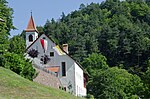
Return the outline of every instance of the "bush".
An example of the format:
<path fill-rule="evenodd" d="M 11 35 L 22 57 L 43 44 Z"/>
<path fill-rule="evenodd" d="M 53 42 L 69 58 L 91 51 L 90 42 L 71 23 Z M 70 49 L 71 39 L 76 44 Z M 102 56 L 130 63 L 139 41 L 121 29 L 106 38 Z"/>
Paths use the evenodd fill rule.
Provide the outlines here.
<path fill-rule="evenodd" d="M 39 52 L 37 50 L 33 49 L 30 50 L 26 53 L 28 53 L 30 57 L 34 58 L 38 56 Z"/>
<path fill-rule="evenodd" d="M 89 99 L 94 99 L 94 96 L 90 94 L 87 94 L 86 98 Z"/>
<path fill-rule="evenodd" d="M 51 59 L 47 56 L 49 55 L 43 55 L 45 56 L 41 56 L 41 61 L 45 64 L 47 64 L 50 60 Z"/>
<path fill-rule="evenodd" d="M 142 97 L 143 91 L 144 93 L 144 88 L 143 84 L 141 80 L 137 75 L 133 75 L 127 72 L 126 70 L 117 68 L 118 67 L 113 67 L 103 71 L 97 72 L 97 75 L 93 78 L 93 82 L 90 84 L 92 85 L 91 89 L 93 92 L 93 94 L 96 98 L 101 99 L 136 99 L 138 95 L 139 96 Z"/>
<path fill-rule="evenodd" d="M 4 54 L 4 58 L 5 58 L 3 62 L 4 65 L 2 66 L 4 67 L 11 70 L 25 78 L 30 79 L 28 80 L 33 80 L 33 79 L 35 75 L 35 70 L 32 66 L 31 62 L 28 61 L 30 60 L 26 60 L 23 55 L 20 55 L 12 53 L 7 52 L 7 53 Z"/>

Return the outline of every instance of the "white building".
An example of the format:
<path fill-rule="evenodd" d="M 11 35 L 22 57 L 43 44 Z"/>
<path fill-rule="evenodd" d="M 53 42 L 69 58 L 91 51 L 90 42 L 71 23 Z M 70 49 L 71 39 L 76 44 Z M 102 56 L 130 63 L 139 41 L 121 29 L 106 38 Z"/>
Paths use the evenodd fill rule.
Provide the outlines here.
<path fill-rule="evenodd" d="M 64 44 L 62 49 L 57 45 L 56 44 L 52 39 L 44 34 L 38 37 L 38 32 L 35 25 L 32 14 L 28 24 L 26 31 L 25 29 L 26 35 L 26 51 L 28 52 L 34 49 L 35 51 L 36 49 L 39 53 L 38 55 L 34 60 L 34 62 L 40 66 L 44 67 L 49 70 L 56 73 L 61 82 L 63 86 L 62 86 L 66 91 L 71 93 L 77 96 L 86 96 L 86 81 L 84 75 L 85 75 L 84 70 L 80 64 L 76 62 L 73 58 L 68 55 L 68 45 L 66 44 Z M 42 56 L 47 55 L 50 60 L 48 63 L 44 64 L 42 61 L 44 57 Z"/>

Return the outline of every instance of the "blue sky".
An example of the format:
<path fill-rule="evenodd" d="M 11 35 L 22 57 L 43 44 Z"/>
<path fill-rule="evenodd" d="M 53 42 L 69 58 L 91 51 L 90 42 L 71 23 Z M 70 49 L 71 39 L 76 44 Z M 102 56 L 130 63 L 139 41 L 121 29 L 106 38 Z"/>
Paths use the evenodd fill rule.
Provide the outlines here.
<path fill-rule="evenodd" d="M 35 24 L 39 26 L 43 26 L 46 22 L 47 19 L 51 20 L 53 17 L 55 20 L 59 19 L 63 11 L 64 12 L 66 16 L 69 12 L 70 13 L 75 10 L 78 10 L 80 6 L 82 3 L 86 5 L 92 3 L 92 2 L 96 3 L 100 3 L 105 0 L 7 0 L 8 2 L 8 6 L 12 8 L 13 8 L 14 12 L 13 16 L 14 16 L 13 20 L 14 26 L 19 30 L 12 30 L 11 32 L 11 36 L 19 34 L 25 29 L 26 29 L 31 13 L 31 10 L 34 18 Z"/>

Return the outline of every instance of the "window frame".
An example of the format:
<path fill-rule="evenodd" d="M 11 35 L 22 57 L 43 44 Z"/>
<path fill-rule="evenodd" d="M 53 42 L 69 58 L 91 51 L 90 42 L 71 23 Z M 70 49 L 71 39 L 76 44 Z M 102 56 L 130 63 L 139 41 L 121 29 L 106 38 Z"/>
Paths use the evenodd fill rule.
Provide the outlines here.
<path fill-rule="evenodd" d="M 33 42 L 33 35 L 31 34 L 28 36 L 29 42 Z"/>
<path fill-rule="evenodd" d="M 66 75 L 66 62 L 61 62 L 62 70 L 62 76 L 65 77 Z"/>
<path fill-rule="evenodd" d="M 50 52 L 50 57 L 54 57 L 54 52 Z"/>

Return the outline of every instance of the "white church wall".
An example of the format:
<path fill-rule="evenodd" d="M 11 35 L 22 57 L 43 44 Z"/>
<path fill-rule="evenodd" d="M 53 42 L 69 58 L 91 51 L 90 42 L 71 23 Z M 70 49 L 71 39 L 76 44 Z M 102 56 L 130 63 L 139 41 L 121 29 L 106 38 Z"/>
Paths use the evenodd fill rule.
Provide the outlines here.
<path fill-rule="evenodd" d="M 84 75 L 82 74 L 84 74 L 82 69 L 81 69 L 77 63 L 75 63 L 75 84 L 76 92 L 76 96 L 86 96 L 86 88 L 84 86 Z"/>
<path fill-rule="evenodd" d="M 58 56 L 56 52 L 53 48 L 53 47 L 57 45 L 50 40 L 49 41 L 49 37 L 48 39 L 46 35 L 45 37 L 44 33 L 43 35 L 41 35 L 39 39 L 28 49 L 28 51 L 32 49 L 34 49 L 38 50 L 39 54 L 38 53 L 38 58 L 41 59 L 43 55 L 44 56 L 45 55 L 43 54 L 48 55 L 48 57 L 50 57 L 50 58 L 50 61 L 46 66 L 50 67 L 48 66 L 54 66 L 54 65 L 58 66 L 60 65 L 56 63 L 58 62 L 54 61 L 56 59 L 54 58 Z M 41 44 L 40 39 L 42 39 L 45 38 L 48 42 L 48 46 L 47 51 L 46 50 L 44 54 L 44 50 L 45 49 L 43 49 Z M 51 57 L 50 56 L 50 51 L 51 52 L 54 52 L 54 57 Z M 44 66 L 46 65 L 44 65 L 42 65 Z"/>
<path fill-rule="evenodd" d="M 75 79 L 75 70 L 74 72 L 75 69 L 74 62 L 69 56 L 65 55 L 64 55 L 59 58 L 61 58 L 60 61 L 61 59 L 60 64 L 60 72 L 59 76 L 60 74 L 60 79 L 62 83 L 64 86 L 65 88 L 66 86 L 66 90 L 71 93 L 75 95 L 75 86 L 74 88 L 75 84 L 75 81 L 74 83 Z M 61 63 L 64 62 L 66 63 L 66 76 L 62 76 L 62 68 Z"/>
<path fill-rule="evenodd" d="M 26 32 L 26 48 L 30 46 L 38 37 L 38 33 L 34 32 Z M 33 42 L 29 42 L 29 35 L 32 35 L 33 37 Z"/>

